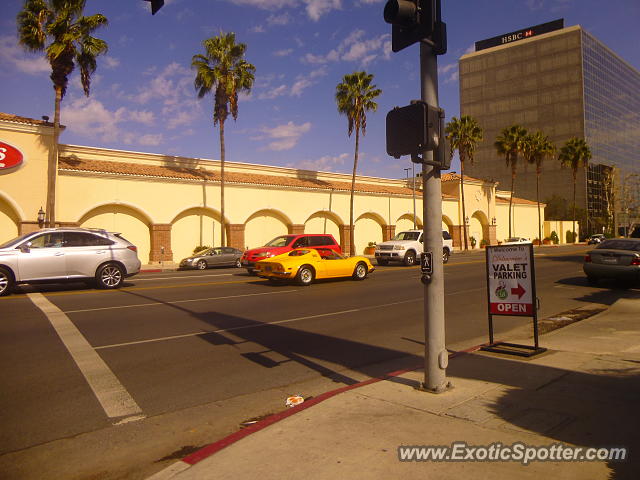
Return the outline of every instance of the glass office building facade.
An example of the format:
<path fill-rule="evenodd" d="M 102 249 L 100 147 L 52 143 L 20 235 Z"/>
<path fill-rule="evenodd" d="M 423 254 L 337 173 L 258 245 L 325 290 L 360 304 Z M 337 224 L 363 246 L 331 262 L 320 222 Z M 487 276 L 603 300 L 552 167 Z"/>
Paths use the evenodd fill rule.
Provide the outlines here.
<path fill-rule="evenodd" d="M 588 211 L 591 221 L 582 231 L 601 232 L 610 203 L 617 202 L 618 219 L 623 220 L 625 208 L 639 200 L 640 188 L 631 188 L 640 173 L 640 73 L 578 25 L 466 54 L 459 60 L 461 115 L 472 115 L 483 128 L 485 140 L 478 147 L 474 165 L 465 165 L 465 173 L 473 177 L 499 181 L 502 189 L 510 189 L 511 171 L 506 165 L 504 157 L 498 156 L 493 145 L 502 128 L 518 123 L 532 132 L 543 131 L 559 148 L 571 137 L 584 138 L 592 150 L 591 168 L 578 171 L 576 194 L 576 206 Z M 573 178 L 571 170 L 562 168 L 556 158 L 545 161 L 540 181 L 540 200 L 545 201 L 556 195 L 572 202 Z M 532 200 L 536 199 L 536 168 L 519 161 L 514 194 Z"/>

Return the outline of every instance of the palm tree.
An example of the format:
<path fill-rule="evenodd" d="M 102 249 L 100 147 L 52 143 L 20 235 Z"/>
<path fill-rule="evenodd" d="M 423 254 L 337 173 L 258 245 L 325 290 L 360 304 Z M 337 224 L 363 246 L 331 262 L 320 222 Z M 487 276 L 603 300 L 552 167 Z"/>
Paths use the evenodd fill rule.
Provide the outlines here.
<path fill-rule="evenodd" d="M 458 150 L 459 154 L 461 171 L 460 182 L 462 205 L 463 230 L 464 246 L 465 250 L 468 250 L 468 244 L 466 218 L 466 212 L 464 192 L 464 165 L 466 160 L 469 160 L 472 166 L 474 163 L 474 154 L 478 143 L 483 140 L 483 130 L 474 118 L 467 115 L 463 115 L 458 120 L 455 116 L 446 126 L 445 132 L 450 143 L 450 156 L 453 157 L 454 150 Z"/>
<path fill-rule="evenodd" d="M 560 151 L 558 158 L 562 167 L 571 167 L 573 176 L 573 217 L 572 234 L 574 244 L 576 239 L 575 226 L 576 214 L 575 216 L 576 204 L 576 195 L 577 173 L 579 168 L 586 168 L 592 155 L 590 149 L 585 140 L 581 138 L 573 137 L 567 141 Z"/>
<path fill-rule="evenodd" d="M 509 208 L 509 237 L 512 237 L 512 206 L 514 191 L 514 186 L 516 175 L 516 171 L 518 156 L 522 151 L 523 141 L 527 133 L 526 129 L 519 125 L 513 125 L 503 129 L 501 133 L 496 139 L 494 145 L 499 155 L 504 155 L 507 167 L 511 166 L 511 190 Z"/>
<path fill-rule="evenodd" d="M 107 18 L 101 14 L 83 16 L 86 0 L 26 0 L 22 9 L 17 17 L 17 24 L 19 43 L 28 50 L 34 52 L 44 52 L 51 66 L 51 78 L 55 93 L 53 153 L 49 156 L 48 169 L 46 225 L 55 227 L 55 210 L 56 178 L 58 158 L 58 144 L 60 132 L 60 106 L 68 85 L 68 80 L 76 65 L 80 66 L 81 82 L 85 95 L 89 97 L 91 76 L 97 68 L 96 57 L 108 51 L 106 42 L 90 35 L 97 29 L 108 24 Z"/>
<path fill-rule="evenodd" d="M 548 139 L 550 138 L 539 131 L 534 134 L 528 134 L 525 138 L 523 144 L 523 156 L 525 161 L 530 164 L 535 164 L 536 168 L 536 194 L 538 214 L 538 238 L 541 245 L 542 241 L 541 220 L 539 192 L 539 181 L 542 170 L 542 166 L 545 158 L 552 157 L 556 151 L 555 145 Z"/>
<path fill-rule="evenodd" d="M 196 69 L 196 75 L 194 85 L 198 93 L 198 98 L 202 98 L 207 94 L 214 91 L 214 108 L 213 117 L 214 125 L 219 124 L 220 128 L 219 132 L 221 167 L 221 200 L 220 204 L 221 220 L 221 246 L 226 246 L 225 237 L 225 218 L 224 197 L 225 177 L 224 173 L 225 161 L 225 152 L 224 129 L 225 123 L 230 113 L 236 121 L 238 114 L 238 93 L 243 92 L 250 92 L 254 82 L 255 66 L 249 63 L 243 58 L 247 47 L 244 43 L 235 44 L 235 33 L 222 33 L 218 36 L 206 39 L 202 43 L 205 50 L 205 55 L 197 54 L 192 57 L 192 68 Z"/>
<path fill-rule="evenodd" d="M 342 82 L 337 85 L 335 97 L 339 113 L 348 116 L 348 137 L 356 130 L 354 162 L 351 187 L 350 204 L 350 243 L 349 247 L 350 255 L 354 255 L 354 191 L 359 149 L 359 133 L 366 134 L 366 111 L 376 111 L 378 104 L 373 100 L 383 92 L 372 85 L 373 75 L 362 71 L 344 75 Z"/>

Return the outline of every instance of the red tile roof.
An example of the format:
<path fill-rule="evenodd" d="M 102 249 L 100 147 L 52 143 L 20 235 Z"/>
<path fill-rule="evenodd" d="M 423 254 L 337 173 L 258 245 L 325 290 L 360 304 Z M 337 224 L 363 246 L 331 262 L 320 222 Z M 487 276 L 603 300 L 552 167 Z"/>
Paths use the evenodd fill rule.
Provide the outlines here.
<path fill-rule="evenodd" d="M 220 182 L 220 173 L 215 170 L 207 170 L 185 167 L 178 165 L 159 165 L 137 164 L 113 161 L 87 160 L 62 156 L 59 160 L 59 171 L 90 172 L 108 174 L 159 178 L 191 180 L 195 181 L 206 180 L 213 182 Z M 225 183 L 248 184 L 282 187 L 302 188 L 328 190 L 350 191 L 351 186 L 350 182 L 344 182 L 271 175 L 263 175 L 233 172 L 225 172 Z M 412 195 L 412 189 L 405 187 L 395 187 L 361 182 L 356 184 L 355 190 L 359 192 L 381 194 Z M 443 195 L 443 198 L 456 198 L 449 195 Z M 421 197 L 420 191 L 416 191 L 416 196 Z"/>
<path fill-rule="evenodd" d="M 53 123 L 43 120 L 38 120 L 26 117 L 23 117 L 16 115 L 0 112 L 0 120 L 8 121 L 25 124 L 34 125 L 48 126 L 53 127 Z M 65 128 L 62 124 L 60 128 Z"/>

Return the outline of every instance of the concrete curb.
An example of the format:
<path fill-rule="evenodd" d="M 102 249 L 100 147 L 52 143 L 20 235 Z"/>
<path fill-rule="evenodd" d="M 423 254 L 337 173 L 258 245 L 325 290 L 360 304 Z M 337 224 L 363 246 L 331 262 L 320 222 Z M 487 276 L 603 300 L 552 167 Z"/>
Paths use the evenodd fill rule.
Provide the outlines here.
<path fill-rule="evenodd" d="M 209 445 L 168 466 L 164 469 L 147 478 L 147 480 L 165 480 L 170 479 L 182 472 L 229 446 L 250 435 L 259 432 L 267 427 L 342 393 L 402 375 L 406 373 L 421 369 L 425 366 L 421 364 L 414 367 L 395 371 L 350 385 L 326 392 L 310 399 L 299 405 L 272 415 Z M 449 359 L 462 355 L 475 352 L 487 344 L 481 344 L 451 353 Z"/>

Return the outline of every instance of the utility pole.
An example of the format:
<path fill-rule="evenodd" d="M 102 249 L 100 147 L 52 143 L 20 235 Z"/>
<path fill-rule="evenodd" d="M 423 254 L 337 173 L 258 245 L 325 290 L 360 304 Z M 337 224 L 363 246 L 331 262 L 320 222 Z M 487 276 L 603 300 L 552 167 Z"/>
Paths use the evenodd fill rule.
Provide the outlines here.
<path fill-rule="evenodd" d="M 385 6 L 384 17 L 386 22 L 392 24 L 392 51 L 397 52 L 417 42 L 420 46 L 421 101 L 412 101 L 409 106 L 396 108 L 387 114 L 387 153 L 397 158 L 410 154 L 412 162 L 422 164 L 423 198 L 423 232 L 424 252 L 421 257 L 422 280 L 424 292 L 424 326 L 425 336 L 424 381 L 421 386 L 422 390 L 434 393 L 442 393 L 452 386 L 445 376 L 448 363 L 448 354 L 445 343 L 444 306 L 444 281 L 443 262 L 441 169 L 449 169 L 450 157 L 445 144 L 444 123 L 444 113 L 438 105 L 437 56 L 447 52 L 446 23 L 441 21 L 441 0 L 388 0 Z"/>
<path fill-rule="evenodd" d="M 425 378 L 422 386 L 425 390 L 437 393 L 445 391 L 449 385 L 446 378 L 446 369 L 448 365 L 448 354 L 445 343 L 444 304 L 444 272 L 442 257 L 443 242 L 441 225 L 442 219 L 442 197 L 440 168 L 422 162 L 423 198 L 423 226 L 424 252 L 432 252 L 432 274 L 429 282 L 424 282 L 425 367 Z M 420 42 L 421 100 L 431 106 L 438 107 L 437 57 L 431 45 Z M 424 150 L 423 160 L 434 162 L 434 152 Z"/>

